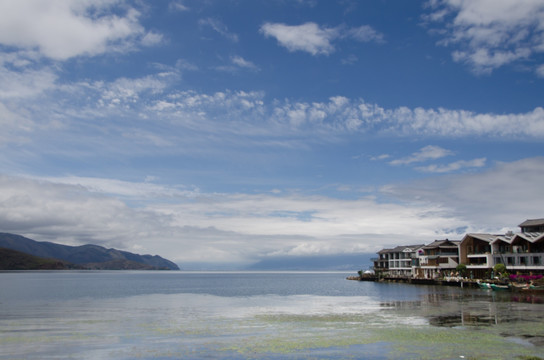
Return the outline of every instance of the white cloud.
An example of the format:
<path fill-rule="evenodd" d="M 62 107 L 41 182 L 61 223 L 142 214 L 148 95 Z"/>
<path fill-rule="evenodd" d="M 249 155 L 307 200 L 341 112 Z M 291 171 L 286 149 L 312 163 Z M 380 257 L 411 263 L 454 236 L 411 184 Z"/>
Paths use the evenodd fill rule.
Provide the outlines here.
<path fill-rule="evenodd" d="M 91 242 L 130 250 L 136 243 L 143 252 L 156 253 L 176 261 L 231 262 L 247 263 L 270 254 L 329 254 L 351 252 L 372 252 L 386 246 L 414 242 L 428 242 L 442 237 L 459 238 L 464 234 L 459 231 L 496 231 L 506 226 L 514 226 L 527 218 L 538 216 L 541 210 L 540 185 L 544 170 L 544 158 L 533 158 L 510 163 L 501 163 L 481 173 L 444 176 L 424 179 L 407 184 L 393 184 L 380 189 L 388 201 L 380 202 L 370 197 L 351 200 L 280 192 L 255 194 L 207 194 L 183 188 L 173 188 L 144 181 L 137 183 L 116 180 L 75 177 L 34 179 L 0 176 L 0 227 L 4 231 L 19 233 L 40 240 L 50 240 L 73 244 Z M 139 207 L 127 205 L 143 198 Z"/>
<path fill-rule="evenodd" d="M 259 67 L 254 64 L 254 63 L 243 58 L 239 56 L 232 56 L 231 59 L 232 63 L 241 68 L 245 68 L 250 70 L 257 71 L 259 70 Z"/>
<path fill-rule="evenodd" d="M 176 68 L 182 69 L 183 70 L 187 70 L 194 71 L 198 70 L 198 66 L 184 59 L 178 59 L 176 62 Z"/>
<path fill-rule="evenodd" d="M 142 37 L 141 43 L 145 46 L 153 46 L 161 44 L 163 41 L 163 35 L 159 33 L 150 31 Z"/>
<path fill-rule="evenodd" d="M 341 60 L 341 63 L 344 65 L 352 65 L 358 62 L 358 57 L 352 54 Z"/>
<path fill-rule="evenodd" d="M 366 25 L 361 26 L 356 28 L 350 28 L 345 32 L 345 36 L 350 37 L 358 41 L 365 42 L 369 42 L 373 41 L 379 43 L 384 42 L 384 34 L 380 33 L 374 29 L 370 26 Z"/>
<path fill-rule="evenodd" d="M 0 127 L 2 130 L 0 133 L 0 148 L 4 145 L 11 143 L 23 143 L 29 141 L 27 134 L 31 132 L 35 129 L 35 125 L 33 121 L 18 113 L 9 109 L 6 105 L 0 102 Z"/>
<path fill-rule="evenodd" d="M 334 48 L 330 42 L 338 36 L 338 30 L 329 28 L 321 28 L 315 23 L 310 22 L 300 25 L 289 25 L 278 23 L 265 23 L 260 30 L 265 36 L 276 38 L 280 45 L 284 46 L 290 51 L 306 51 L 313 55 L 323 54 L 327 55 L 333 52 Z"/>
<path fill-rule="evenodd" d="M 544 138 L 544 109 L 539 107 L 530 112 L 506 114 L 478 113 L 460 110 L 411 108 L 403 107 L 389 109 L 362 100 L 333 95 L 327 101 L 305 102 L 273 99 L 269 101 L 262 92 L 224 91 L 207 94 L 195 91 L 179 91 L 171 86 L 181 77 L 181 70 L 176 67 L 159 67 L 160 72 L 137 78 L 120 78 L 110 81 L 58 84 L 54 71 L 47 68 L 40 71 L 0 68 L 0 97 L 10 118 L 25 119 L 24 126 L 15 126 L 16 120 L 4 121 L 10 123 L 9 138 L 32 141 L 36 146 L 43 146 L 55 151 L 76 144 L 79 149 L 90 149 L 124 153 L 154 151 L 158 148 L 172 148 L 173 143 L 179 151 L 194 149 L 206 150 L 213 138 L 215 145 L 252 144 L 262 147 L 307 147 L 310 143 L 338 141 L 342 136 L 359 135 L 377 135 L 391 137 L 404 137 L 408 136 L 458 138 L 473 136 L 515 139 L 524 141 Z M 47 137 L 60 137 L 67 140 L 61 142 L 48 142 L 44 133 L 34 133 L 28 129 L 48 129 Z M 248 61 L 240 58 L 235 60 L 242 65 L 250 66 Z M 204 134 L 221 136 L 194 136 Z"/>
<path fill-rule="evenodd" d="M 139 78 L 118 78 L 113 82 L 105 84 L 96 84 L 102 88 L 102 99 L 109 101 L 121 100 L 125 101 L 128 100 L 137 101 L 141 93 L 145 92 L 158 93 L 162 91 L 166 88 L 168 79 L 161 79 L 160 73 L 159 75 L 152 75 Z"/>
<path fill-rule="evenodd" d="M 409 184 L 402 184 L 385 186 L 382 190 L 386 194 L 395 196 L 406 201 L 417 201 L 434 205 L 447 210 L 452 216 L 463 219 L 472 226 L 471 232 L 495 232 L 506 226 L 514 227 L 528 218 L 537 218 L 542 216 L 541 180 L 544 175 L 544 158 L 537 157 L 524 159 L 509 163 L 498 163 L 493 167 L 483 172 L 468 174 L 447 175 L 420 180 Z"/>
<path fill-rule="evenodd" d="M 245 59 L 239 56 L 230 56 L 230 63 L 214 67 L 215 70 L 226 72 L 235 73 L 242 69 L 248 70 L 256 72 L 260 71 L 260 68 L 252 62 Z"/>
<path fill-rule="evenodd" d="M 331 28 L 322 27 L 312 22 L 308 22 L 301 25 L 288 25 L 280 23 L 266 23 L 261 26 L 260 31 L 267 37 L 272 37 L 276 39 L 280 45 L 286 47 L 290 52 L 299 51 L 304 51 L 314 55 L 328 55 L 334 52 L 335 48 L 332 43 L 335 39 L 348 38 L 363 42 L 383 42 L 383 34 L 378 32 L 368 25 L 364 25 L 356 28 L 346 28 L 342 26 Z M 352 63 L 354 58 L 351 58 Z"/>
<path fill-rule="evenodd" d="M 544 2 L 537 0 L 521 0 L 517 1 L 501 0 L 438 0 L 427 3 L 432 10 L 425 19 L 436 22 L 446 22 L 447 35 L 441 44 L 452 46 L 458 46 L 459 50 L 453 51 L 453 57 L 455 61 L 466 63 L 477 73 L 488 73 L 502 66 L 524 59 L 530 59 L 534 54 L 544 52 Z"/>
<path fill-rule="evenodd" d="M 219 146 L 238 147 L 251 146 L 285 148 L 306 148 L 314 143 L 337 141 L 346 136 L 377 135 L 389 137 L 460 138 L 474 136 L 532 141 L 544 138 L 544 109 L 538 108 L 526 113 L 501 114 L 477 113 L 461 110 L 409 108 L 404 107 L 389 109 L 358 99 L 336 96 L 322 102 L 292 102 L 288 99 L 267 101 L 263 92 L 224 91 L 209 94 L 192 91 L 179 91 L 170 87 L 180 75 L 179 70 L 172 68 L 167 71 L 136 78 L 120 78 L 110 82 L 78 83 L 57 85 L 54 80 L 54 73 L 47 76 L 23 72 L 24 78 L 15 72 L 4 77 L 6 83 L 0 84 L 0 89 L 6 89 L 5 103 L 6 124 L 11 124 L 2 141 L 28 141 L 45 151 L 71 151 L 69 146 L 76 146 L 81 151 L 108 152 L 108 157 L 116 153 L 140 153 L 162 151 L 201 151 Z M 64 138 L 63 142 L 46 141 L 50 137 Z M 26 75 L 28 84 L 15 91 L 23 83 Z M 19 126 L 17 119 L 26 119 Z M 34 98 L 32 102 L 26 101 L 30 95 Z M 32 131 L 39 128 L 41 132 Z"/>
<path fill-rule="evenodd" d="M 183 197 L 190 198 L 198 195 L 198 189 L 189 190 L 183 187 L 182 188 L 172 187 L 152 183 L 156 178 L 152 176 L 147 176 L 143 182 L 138 183 L 112 179 L 71 176 L 64 177 L 49 177 L 35 178 L 35 180 L 46 181 L 55 184 L 71 185 L 81 187 L 92 193 L 96 193 L 108 195 L 113 195 L 134 200 L 143 199 L 151 199 Z"/>
<path fill-rule="evenodd" d="M 485 113 L 480 114 L 462 110 L 432 109 L 424 109 L 420 108 L 412 109 L 403 107 L 390 110 L 374 107 L 372 111 L 367 112 L 367 116 L 391 125 L 391 131 L 406 134 L 438 135 L 452 137 L 476 135 L 499 137 L 507 136 L 518 137 L 522 136 L 537 137 L 544 136 L 544 111 L 540 106 L 530 112 L 517 114 L 506 114 L 500 115 Z"/>
<path fill-rule="evenodd" d="M 394 160 L 389 163 L 392 165 L 404 165 L 413 163 L 418 162 L 424 162 L 430 160 L 435 160 L 443 157 L 452 155 L 453 153 L 449 150 L 436 146 L 430 145 L 423 148 L 409 156 L 399 159 Z"/>
<path fill-rule="evenodd" d="M 437 160 L 445 157 L 454 155 L 455 154 L 451 151 L 438 146 L 428 145 L 415 152 L 408 156 L 390 161 L 389 165 L 410 165 L 408 164 L 427 162 L 433 160 Z M 471 160 L 461 160 L 445 164 L 432 164 L 425 166 L 418 166 L 414 168 L 418 171 L 432 173 L 447 173 L 467 168 L 479 168 L 485 166 L 486 158 L 479 158 Z M 372 158 L 372 160 L 379 160 L 388 158 L 388 155 Z"/>
<path fill-rule="evenodd" d="M 389 154 L 382 154 L 377 156 L 372 156 L 371 155 L 370 160 L 375 161 L 381 160 L 385 160 L 391 157 L 391 155 Z"/>
<path fill-rule="evenodd" d="M 536 69 L 536 73 L 538 77 L 544 78 L 544 64 L 542 65 L 541 65 Z"/>
<path fill-rule="evenodd" d="M 485 166 L 486 158 L 478 158 L 471 160 L 463 160 L 457 161 L 444 165 L 438 165 L 434 164 L 423 167 L 417 167 L 416 170 L 424 172 L 435 173 L 446 173 L 455 171 L 466 168 L 479 168 Z"/>
<path fill-rule="evenodd" d="M 117 7 L 121 2 L 112 0 L 99 2 L 71 0 L 72 1 L 56 0 L 41 2 L 29 0 L 21 0 L 14 2 L 0 2 L 0 43 L 18 48 L 32 50 L 37 49 L 42 56 L 57 60 L 65 60 L 76 56 L 101 54 L 113 50 L 125 50 L 132 47 L 139 38 L 143 36 L 146 42 L 157 40 L 158 34 L 147 34 L 139 22 L 140 12 L 133 8 L 119 7 L 124 10 L 122 15 L 107 14 L 107 10 Z"/>
<path fill-rule="evenodd" d="M 169 10 L 172 11 L 187 11 L 190 9 L 181 1 L 172 1 L 169 5 Z"/>
<path fill-rule="evenodd" d="M 172 195 L 165 187 L 103 179 L 75 178 L 63 178 L 35 180 L 0 176 L 0 226 L 3 230 L 32 236 L 38 239 L 59 241 L 74 244 L 92 242 L 129 249 L 135 242 L 147 252 L 158 253 L 178 261 L 250 261 L 262 255 L 290 249 L 303 249 L 310 254 L 339 253 L 354 251 L 373 251 L 380 245 L 369 240 L 386 236 L 405 239 L 404 230 L 409 223 L 412 230 L 420 235 L 433 236 L 435 226 L 441 221 L 452 224 L 453 219 L 446 219 L 435 213 L 435 217 L 426 216 L 428 208 L 376 203 L 370 200 L 342 200 L 323 197 L 310 197 L 289 195 L 209 194 L 186 194 L 172 188 Z M 175 196 L 176 202 L 152 203 L 133 209 L 121 200 L 127 196 L 139 198 L 150 194 L 156 198 L 157 192 Z M 394 225 L 388 222 L 389 217 L 397 219 Z"/>
<path fill-rule="evenodd" d="M 56 87 L 55 81 L 57 80 L 57 75 L 52 69 L 46 68 L 39 69 L 37 70 L 24 68 L 18 71 L 9 70 L 0 64 L 0 99 L 27 98 L 34 97 L 41 94 L 45 91 Z"/>
<path fill-rule="evenodd" d="M 233 42 L 238 42 L 239 40 L 238 35 L 234 33 L 230 32 L 228 28 L 221 20 L 212 18 L 207 18 L 199 20 L 199 24 L 202 26 L 208 26 L 210 27 L 219 34 L 229 40 Z"/>

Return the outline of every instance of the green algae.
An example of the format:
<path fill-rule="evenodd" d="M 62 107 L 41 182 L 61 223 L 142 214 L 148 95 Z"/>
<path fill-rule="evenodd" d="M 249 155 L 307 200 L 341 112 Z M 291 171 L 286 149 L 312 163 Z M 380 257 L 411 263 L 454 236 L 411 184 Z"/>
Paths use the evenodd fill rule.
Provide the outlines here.
<path fill-rule="evenodd" d="M 396 327 L 385 329 L 376 329 L 375 334 L 382 339 L 388 339 L 393 344 L 391 354 L 393 358 L 416 359 L 458 358 L 462 357 L 474 359 L 512 359 L 519 355 L 527 356 L 536 354 L 538 350 L 531 347 L 519 346 L 513 342 L 507 341 L 502 336 L 489 332 L 461 329 L 419 328 L 415 329 L 411 328 Z"/>
<path fill-rule="evenodd" d="M 374 314 L 374 321 L 369 321 L 368 315 L 276 315 L 259 315 L 258 319 L 269 326 L 269 333 L 244 338 L 241 343 L 231 343 L 221 350 L 234 351 L 242 355 L 259 354 L 289 354 L 320 349 L 335 348 L 344 348 L 344 354 L 349 355 L 356 345 L 360 351 L 360 346 L 379 343 L 387 344 L 384 350 L 390 359 L 443 359 L 454 358 L 477 359 L 513 359 L 522 356 L 537 356 L 542 348 L 510 341 L 504 335 L 505 331 L 512 332 L 516 329 L 508 329 L 508 324 L 495 327 L 464 327 L 452 328 L 423 325 L 402 325 L 386 321 L 386 316 L 380 320 L 379 314 Z M 538 329 L 529 331 L 536 336 L 543 333 Z"/>

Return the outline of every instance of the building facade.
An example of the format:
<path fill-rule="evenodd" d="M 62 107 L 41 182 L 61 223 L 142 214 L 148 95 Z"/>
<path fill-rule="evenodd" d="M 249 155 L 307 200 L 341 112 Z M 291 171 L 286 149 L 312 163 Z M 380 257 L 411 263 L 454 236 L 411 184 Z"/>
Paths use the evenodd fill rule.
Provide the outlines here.
<path fill-rule="evenodd" d="M 454 272 L 459 264 L 459 247 L 460 241 L 454 241 L 446 239 L 444 240 L 436 240 L 432 243 L 423 247 L 423 254 L 419 254 L 419 266 L 416 271 L 417 278 L 426 278 L 431 279 L 439 277 L 447 273 Z"/>
<path fill-rule="evenodd" d="M 497 264 L 504 264 L 509 273 L 533 273 L 544 274 L 544 219 L 529 219 L 519 225 L 521 232 L 509 232 L 505 234 L 467 233 L 461 241 L 447 240 L 437 240 L 427 245 L 400 246 L 390 249 L 384 249 L 378 252 L 379 258 L 374 259 L 374 271 L 384 276 L 398 276 L 424 278 L 435 278 L 453 272 L 460 263 L 467 266 L 467 273 L 476 278 L 486 278 L 492 274 L 493 267 Z"/>
<path fill-rule="evenodd" d="M 418 262 L 418 256 L 419 252 L 424 245 L 420 244 L 421 245 L 415 245 L 399 246 L 389 249 L 383 249 L 378 252 L 378 258 L 372 259 L 374 266 L 374 271 L 378 276 L 383 275 L 401 277 L 411 277 L 413 274 L 413 268 L 417 266 Z"/>

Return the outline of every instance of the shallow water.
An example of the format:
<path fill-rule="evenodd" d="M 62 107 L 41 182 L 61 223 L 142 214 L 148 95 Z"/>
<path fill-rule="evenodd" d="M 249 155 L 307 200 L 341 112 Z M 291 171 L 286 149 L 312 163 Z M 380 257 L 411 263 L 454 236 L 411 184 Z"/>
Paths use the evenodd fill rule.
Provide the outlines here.
<path fill-rule="evenodd" d="M 513 359 L 523 356 L 544 356 L 544 306 L 540 298 L 472 289 L 347 281 L 345 273 L 244 273 L 132 272 L 21 272 L 17 273 L 0 273 L 0 359 L 249 359 L 352 359 Z"/>

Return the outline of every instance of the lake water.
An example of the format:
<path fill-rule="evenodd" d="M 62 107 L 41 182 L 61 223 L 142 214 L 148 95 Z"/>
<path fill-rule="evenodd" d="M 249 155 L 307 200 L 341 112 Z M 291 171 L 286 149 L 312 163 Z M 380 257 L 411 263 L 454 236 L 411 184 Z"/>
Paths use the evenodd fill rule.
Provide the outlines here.
<path fill-rule="evenodd" d="M 346 277 L 354 273 L 328 272 L 324 273 L 280 272 L 132 272 L 118 271 L 50 272 L 0 272 L 0 359 L 528 359 L 532 356 L 544 357 L 544 300 L 540 297 L 462 288 L 347 281 Z"/>

